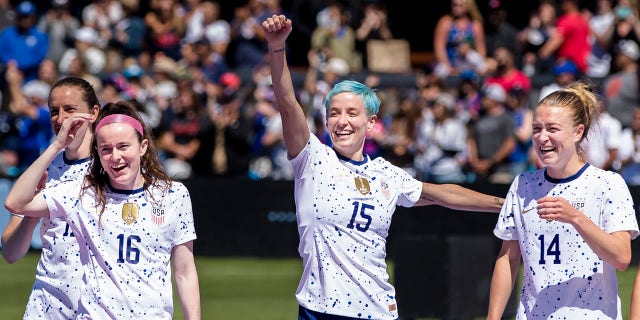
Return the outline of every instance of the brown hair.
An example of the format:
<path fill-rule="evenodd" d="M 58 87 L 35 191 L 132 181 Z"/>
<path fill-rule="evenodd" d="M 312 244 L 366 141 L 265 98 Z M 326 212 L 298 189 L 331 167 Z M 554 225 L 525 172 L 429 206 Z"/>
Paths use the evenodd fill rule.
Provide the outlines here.
<path fill-rule="evenodd" d="M 147 152 L 141 157 L 140 168 L 144 181 L 143 187 L 145 190 L 150 186 L 155 186 L 166 192 L 170 186 L 171 180 L 166 173 L 163 166 L 158 157 L 157 149 L 150 131 L 144 123 L 138 112 L 139 104 L 136 100 L 130 101 L 119 101 L 115 103 L 109 103 L 101 109 L 96 120 L 93 124 L 94 138 L 93 136 L 91 151 L 92 164 L 86 177 L 86 183 L 83 189 L 83 193 L 90 188 L 94 188 L 97 199 L 97 203 L 100 208 L 100 215 L 104 212 L 106 201 L 105 189 L 109 181 L 100 161 L 97 145 L 97 136 L 95 133 L 95 128 L 102 118 L 112 114 L 123 114 L 132 117 L 141 123 L 143 128 L 143 134 L 136 132 L 139 142 L 142 142 L 145 138 L 148 142 Z"/>
<path fill-rule="evenodd" d="M 99 100 L 95 91 L 92 85 L 87 81 L 82 78 L 76 77 L 71 76 L 60 79 L 53 84 L 50 89 L 49 94 L 49 99 L 48 104 L 51 105 L 51 92 L 60 87 L 74 87 L 78 88 L 81 92 L 83 101 L 86 102 L 89 112 L 95 105 L 100 106 Z"/>

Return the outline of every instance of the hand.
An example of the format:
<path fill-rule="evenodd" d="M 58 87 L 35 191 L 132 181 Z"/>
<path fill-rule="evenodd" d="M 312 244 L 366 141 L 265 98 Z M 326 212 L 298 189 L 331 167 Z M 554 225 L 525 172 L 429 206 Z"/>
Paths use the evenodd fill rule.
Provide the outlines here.
<path fill-rule="evenodd" d="M 578 210 L 565 199 L 560 197 L 553 197 L 547 196 L 537 200 L 537 211 L 540 218 L 545 219 L 549 222 L 553 220 L 566 223 L 571 223 L 574 219 L 583 215 L 583 213 Z"/>
<path fill-rule="evenodd" d="M 282 45 L 284 48 L 284 43 L 286 39 L 292 30 L 292 21 L 283 15 L 272 15 L 272 17 L 267 18 L 262 24 L 263 29 L 265 32 L 265 36 L 269 44 L 276 45 Z"/>
<path fill-rule="evenodd" d="M 55 142 L 59 144 L 61 150 L 66 147 L 78 149 L 83 140 L 85 135 L 91 123 L 92 118 L 90 114 L 82 113 L 77 113 L 64 120 L 56 138 Z"/>

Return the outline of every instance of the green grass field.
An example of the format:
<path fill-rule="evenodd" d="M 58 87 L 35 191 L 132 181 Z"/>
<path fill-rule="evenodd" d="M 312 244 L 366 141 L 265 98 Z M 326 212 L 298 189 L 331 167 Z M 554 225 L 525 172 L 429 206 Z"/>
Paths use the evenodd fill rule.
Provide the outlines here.
<path fill-rule="evenodd" d="M 301 259 L 221 258 L 198 257 L 196 261 L 199 274 L 203 320 L 276 320 L 297 319 L 297 305 L 294 295 L 301 271 Z M 2 310 L 2 319 L 21 319 L 33 281 L 36 264 L 40 253 L 30 253 L 24 258 L 12 266 L 0 259 L 0 310 Z M 628 318 L 630 296 L 637 267 L 634 266 L 625 271 L 619 273 L 620 291 L 623 309 L 623 319 Z M 175 319 L 184 319 L 180 311 L 179 303 L 175 302 L 176 312 Z"/>

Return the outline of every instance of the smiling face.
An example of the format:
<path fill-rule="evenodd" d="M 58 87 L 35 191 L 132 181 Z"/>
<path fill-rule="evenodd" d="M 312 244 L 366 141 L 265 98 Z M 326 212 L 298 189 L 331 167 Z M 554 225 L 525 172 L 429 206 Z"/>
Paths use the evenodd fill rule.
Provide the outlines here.
<path fill-rule="evenodd" d="M 143 187 L 144 181 L 141 172 L 141 157 L 147 152 L 148 140 L 145 139 L 140 142 L 139 137 L 134 128 L 124 123 L 110 123 L 100 128 L 96 135 L 97 147 L 101 165 L 109 177 L 109 181 L 112 187 L 123 190 L 134 190 Z"/>
<path fill-rule="evenodd" d="M 547 173 L 554 178 L 564 178 L 573 175 L 581 168 L 584 163 L 580 159 L 578 153 L 577 144 L 581 141 L 584 130 L 584 124 L 574 125 L 572 117 L 572 112 L 567 108 L 544 104 L 537 107 L 534 114 L 533 125 L 533 146 L 539 158 L 547 169 Z"/>
<path fill-rule="evenodd" d="M 61 126 L 65 119 L 75 113 L 91 113 L 94 120 L 97 115 L 99 108 L 96 106 L 91 107 L 84 99 L 83 94 L 80 88 L 73 86 L 60 86 L 53 89 L 50 94 L 49 101 L 50 120 L 55 134 L 59 132 Z"/>
<path fill-rule="evenodd" d="M 345 157 L 358 161 L 363 160 L 363 149 L 367 131 L 373 127 L 376 119 L 376 115 L 368 116 L 363 101 L 359 95 L 347 92 L 343 92 L 333 96 L 329 104 L 327 115 L 327 125 L 334 148 L 338 153 Z"/>

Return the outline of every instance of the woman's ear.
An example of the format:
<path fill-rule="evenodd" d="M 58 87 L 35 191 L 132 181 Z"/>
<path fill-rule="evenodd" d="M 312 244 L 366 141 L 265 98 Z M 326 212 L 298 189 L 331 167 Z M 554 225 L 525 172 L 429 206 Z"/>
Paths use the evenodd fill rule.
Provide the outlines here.
<path fill-rule="evenodd" d="M 575 138 L 575 142 L 579 142 L 583 138 L 584 130 L 584 124 L 580 124 L 576 127 Z"/>
<path fill-rule="evenodd" d="M 375 124 L 377 120 L 377 115 L 371 115 L 368 121 L 367 128 L 369 130 L 373 128 L 374 128 Z"/>
<path fill-rule="evenodd" d="M 92 118 L 91 121 L 92 123 L 95 122 L 98 116 L 100 110 L 100 106 L 98 105 L 93 105 L 95 106 L 91 107 L 90 112 Z"/>

